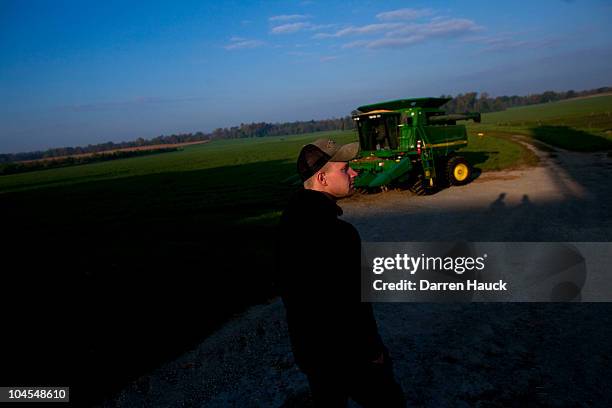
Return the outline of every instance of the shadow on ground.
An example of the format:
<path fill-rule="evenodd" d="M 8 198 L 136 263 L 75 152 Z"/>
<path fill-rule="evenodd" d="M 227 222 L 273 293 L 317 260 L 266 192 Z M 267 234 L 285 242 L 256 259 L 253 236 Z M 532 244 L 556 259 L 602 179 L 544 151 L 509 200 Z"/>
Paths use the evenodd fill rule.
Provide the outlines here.
<path fill-rule="evenodd" d="M 3 234 L 9 243 L 3 249 L 3 305 L 11 314 L 14 324 L 2 353 L 2 384 L 71 385 L 71 400 L 85 406 L 124 386 L 130 381 L 199 344 L 203 338 L 234 314 L 273 295 L 270 276 L 273 263 L 273 227 L 236 221 L 240 218 L 253 217 L 281 209 L 291 191 L 278 182 L 278 174 L 291 173 L 294 165 L 277 161 L 197 171 L 170 173 L 84 183 L 0 195 L 0 211 L 4 215 Z"/>
<path fill-rule="evenodd" d="M 544 125 L 536 127 L 530 129 L 535 139 L 551 145 L 560 147 L 569 150 L 585 152 L 612 149 L 612 141 L 598 135 L 566 126 Z"/>

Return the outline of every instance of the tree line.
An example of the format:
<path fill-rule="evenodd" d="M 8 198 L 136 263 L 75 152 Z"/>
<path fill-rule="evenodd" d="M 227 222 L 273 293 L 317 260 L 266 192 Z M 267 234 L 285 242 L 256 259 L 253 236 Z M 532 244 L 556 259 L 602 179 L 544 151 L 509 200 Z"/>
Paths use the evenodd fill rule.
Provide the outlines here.
<path fill-rule="evenodd" d="M 244 124 L 227 128 L 218 128 L 209 133 L 198 132 L 167 135 L 162 135 L 149 139 L 139 138 L 135 140 L 115 143 L 109 142 L 86 146 L 54 148 L 43 151 L 38 151 L 10 154 L 0 154 L 0 163 L 6 163 L 91 153 L 95 153 L 124 148 L 165 144 L 174 144 L 222 139 L 226 139 L 289 135 L 309 133 L 320 131 L 349 130 L 354 128 L 354 124 L 350 116 L 320 120 L 285 122 L 281 123 L 268 123 L 264 122 Z M 441 97 L 454 98 L 442 107 L 449 113 L 461 113 L 469 111 L 475 111 L 483 113 L 499 111 L 512 107 L 536 104 L 557 101 L 570 98 L 593 95 L 601 93 L 612 92 L 611 86 L 577 92 L 572 90 L 564 92 L 547 91 L 543 93 L 524 96 L 505 96 L 491 97 L 486 93 L 469 92 L 464 94 L 459 94 L 455 97 L 443 95 Z"/>
<path fill-rule="evenodd" d="M 170 152 L 178 151 L 178 147 L 161 147 L 161 148 L 142 150 L 123 150 L 106 152 L 102 152 L 81 156 L 73 156 L 63 157 L 55 159 L 20 162 L 12 162 L 0 163 L 0 175 L 6 175 L 62 167 L 112 160 Z"/>
<path fill-rule="evenodd" d="M 540 94 L 535 94 L 524 96 L 500 96 L 493 98 L 483 91 L 479 96 L 477 92 L 470 92 L 463 94 L 459 94 L 455 97 L 443 95 L 441 97 L 454 98 L 441 107 L 449 113 L 462 113 L 471 111 L 483 113 L 501 111 L 508 108 L 522 106 L 552 102 L 578 97 L 588 96 L 603 93 L 607 93 L 612 92 L 612 87 L 603 87 L 599 88 L 577 92 L 573 90 L 562 92 L 547 91 Z"/>
<path fill-rule="evenodd" d="M 116 142 L 109 142 L 85 146 L 53 148 L 43 151 L 37 151 L 9 154 L 0 154 L 0 163 L 6 163 L 51 158 L 63 156 L 71 156 L 90 153 L 98 153 L 111 150 L 144 146 L 187 143 L 212 140 L 272 136 L 277 136 L 309 133 L 321 131 L 353 129 L 353 121 L 349 115 L 343 118 L 279 123 L 272 124 L 264 122 L 244 124 L 227 128 L 218 128 L 209 133 L 198 132 L 167 135 L 162 135 L 149 139 L 139 138 L 132 141 Z"/>

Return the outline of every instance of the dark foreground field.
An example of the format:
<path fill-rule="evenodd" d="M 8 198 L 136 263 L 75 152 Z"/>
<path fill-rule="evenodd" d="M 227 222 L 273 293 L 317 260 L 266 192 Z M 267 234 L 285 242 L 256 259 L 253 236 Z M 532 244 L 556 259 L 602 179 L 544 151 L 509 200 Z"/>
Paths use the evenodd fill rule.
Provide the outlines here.
<path fill-rule="evenodd" d="M 56 187 L 3 195 L 0 202 L 2 214 L 9 215 L 2 232 L 8 240 L 3 249 L 4 309 L 11 323 L 7 326 L 9 345 L 2 350 L 2 384 L 71 384 L 73 400 L 91 402 L 123 385 L 128 381 L 191 348 L 232 314 L 272 295 L 268 274 L 272 266 L 272 227 L 235 223 L 228 219 L 235 212 L 256 215 L 272 210 L 284 201 L 289 187 L 271 184 L 265 193 L 272 197 L 264 207 L 256 200 L 248 201 L 250 176 L 286 166 L 282 163 L 263 162 L 257 164 L 181 173 L 163 174 L 94 182 L 78 186 Z M 212 180 L 219 180 L 218 197 L 206 192 Z M 233 185 L 220 186 L 231 172 L 236 172 Z M 240 194 L 244 199 L 232 201 L 232 194 Z"/>
<path fill-rule="evenodd" d="M 332 137 L 342 142 L 355 139 L 354 132 L 336 132 L 301 136 L 222 141 L 190 147 L 177 152 L 0 177 L 0 210 L 4 242 L 2 253 L 3 288 L 2 307 L 10 321 L 1 354 L 0 383 L 18 385 L 71 385 L 71 399 L 82 405 L 99 401 L 143 374 L 191 349 L 234 314 L 273 295 L 270 274 L 273 268 L 274 222 L 295 186 L 282 181 L 295 173 L 295 157 L 302 145 L 319 137 Z"/>

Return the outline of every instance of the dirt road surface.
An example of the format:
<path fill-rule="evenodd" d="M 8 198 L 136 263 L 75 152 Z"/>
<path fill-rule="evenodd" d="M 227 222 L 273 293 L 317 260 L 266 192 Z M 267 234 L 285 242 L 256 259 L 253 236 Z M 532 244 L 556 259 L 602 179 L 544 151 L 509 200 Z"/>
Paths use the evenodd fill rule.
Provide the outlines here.
<path fill-rule="evenodd" d="M 387 303 L 374 305 L 381 334 L 394 360 L 396 376 L 401 383 L 410 406 L 435 407 L 503 407 L 512 406 L 575 407 L 612 406 L 612 394 L 608 382 L 612 367 L 612 303 L 520 304 L 516 303 L 440 304 Z M 541 160 L 539 167 L 481 174 L 469 185 L 447 189 L 429 197 L 416 197 L 403 190 L 351 198 L 342 202 L 344 218 L 356 225 L 364 241 L 612 241 L 611 201 L 612 195 L 612 158 L 602 153 L 537 152 Z M 253 307 L 242 316 L 228 323 L 194 350 L 135 382 L 102 406 L 162 407 L 172 406 L 223 407 L 309 406 L 307 381 L 294 364 L 286 329 L 282 304 L 277 300 L 270 304 Z"/>

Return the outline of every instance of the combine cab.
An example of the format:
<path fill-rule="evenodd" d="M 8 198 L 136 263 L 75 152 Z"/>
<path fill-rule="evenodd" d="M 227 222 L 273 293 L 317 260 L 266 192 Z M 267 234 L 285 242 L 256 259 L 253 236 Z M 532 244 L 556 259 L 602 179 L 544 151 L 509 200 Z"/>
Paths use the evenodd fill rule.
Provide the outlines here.
<path fill-rule="evenodd" d="M 457 121 L 471 119 L 480 123 L 480 113 L 447 114 L 439 108 L 451 99 L 445 98 L 417 98 L 398 100 L 363 106 L 354 111 L 352 116 L 358 130 L 361 150 L 361 156 L 350 163 L 351 167 L 360 173 L 355 183 L 355 187 L 363 189 L 384 188 L 393 184 L 408 184 L 409 188 L 417 194 L 426 194 L 439 185 L 464 185 L 470 180 L 471 167 L 465 159 L 455 154 L 455 151 L 467 145 L 467 133 L 464 125 L 456 125 Z"/>

